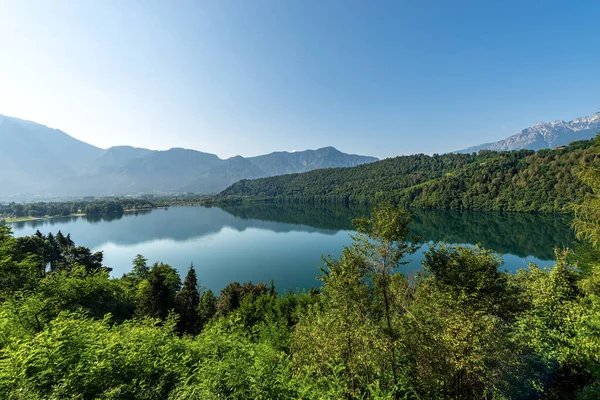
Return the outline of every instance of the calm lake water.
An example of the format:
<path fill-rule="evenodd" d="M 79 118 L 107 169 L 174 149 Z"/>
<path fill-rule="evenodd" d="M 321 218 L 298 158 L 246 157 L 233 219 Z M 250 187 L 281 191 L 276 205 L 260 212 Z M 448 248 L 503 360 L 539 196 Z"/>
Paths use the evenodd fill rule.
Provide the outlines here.
<path fill-rule="evenodd" d="M 131 262 L 137 254 L 143 254 L 150 262 L 161 261 L 176 267 L 184 276 L 191 262 L 195 265 L 201 285 L 217 292 L 230 282 L 269 282 L 273 278 L 278 291 L 304 289 L 317 286 L 318 267 L 322 255 L 339 256 L 343 246 L 351 244 L 352 218 L 369 215 L 365 208 L 259 205 L 255 206 L 234 206 L 222 208 L 190 207 L 174 207 L 109 218 L 72 217 L 11 224 L 16 236 L 33 235 L 37 229 L 45 233 L 68 232 L 76 243 L 104 253 L 104 264 L 113 268 L 113 276 L 120 276 L 131 269 Z M 473 245 L 478 243 L 503 255 L 506 270 L 513 271 L 524 267 L 531 261 L 545 266 L 553 264 L 553 248 L 568 247 L 574 240 L 568 218 L 564 216 L 477 212 L 453 212 L 414 210 L 413 230 L 429 243 L 442 241 L 453 244 Z M 400 269 L 410 276 L 420 269 L 422 254 L 428 248 L 428 243 Z"/>

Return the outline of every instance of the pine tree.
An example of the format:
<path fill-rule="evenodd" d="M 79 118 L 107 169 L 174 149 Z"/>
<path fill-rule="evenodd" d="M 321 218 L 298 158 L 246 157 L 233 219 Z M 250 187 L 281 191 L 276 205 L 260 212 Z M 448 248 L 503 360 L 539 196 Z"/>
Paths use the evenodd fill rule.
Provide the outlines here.
<path fill-rule="evenodd" d="M 175 308 L 175 297 L 181 286 L 180 276 L 174 268 L 169 265 L 161 263 L 155 263 L 151 269 L 148 278 L 140 283 L 140 298 L 139 313 L 161 319 L 166 319 L 170 311 Z"/>
<path fill-rule="evenodd" d="M 182 289 L 177 293 L 175 301 L 176 307 L 176 311 L 180 317 L 178 324 L 179 331 L 182 333 L 194 334 L 198 333 L 199 323 L 198 313 L 197 310 L 200 303 L 200 294 L 198 288 L 197 274 L 192 263 L 184 280 Z"/>
<path fill-rule="evenodd" d="M 217 309 L 220 314 L 224 316 L 239 308 L 242 296 L 242 286 L 237 282 L 232 282 L 222 289 L 219 296 L 217 305 Z"/>
<path fill-rule="evenodd" d="M 199 330 L 201 330 L 215 315 L 217 311 L 217 300 L 213 292 L 210 289 L 203 291 L 197 311 L 199 316 Z"/>
<path fill-rule="evenodd" d="M 150 270 L 147 264 L 147 259 L 140 254 L 138 254 L 133 261 L 133 268 L 131 274 L 134 278 L 144 279 L 148 278 Z"/>
<path fill-rule="evenodd" d="M 62 262 L 63 257 L 60 246 L 55 238 L 52 233 L 48 233 L 46 240 L 49 255 L 48 260 L 50 264 L 50 270 L 55 271 L 58 267 L 59 263 Z M 60 230 L 59 233 L 60 235 Z"/>

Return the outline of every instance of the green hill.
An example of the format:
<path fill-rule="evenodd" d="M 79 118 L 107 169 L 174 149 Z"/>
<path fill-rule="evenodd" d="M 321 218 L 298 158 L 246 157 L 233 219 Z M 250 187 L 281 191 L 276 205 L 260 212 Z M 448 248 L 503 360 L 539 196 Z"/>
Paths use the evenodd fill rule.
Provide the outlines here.
<path fill-rule="evenodd" d="M 222 192 L 218 197 L 224 201 L 254 200 L 283 202 L 318 203 L 373 204 L 384 201 L 415 208 L 428 208 L 462 210 L 483 210 L 545 212 L 568 212 L 570 203 L 581 201 L 587 190 L 575 179 L 574 172 L 580 163 L 593 156 L 590 148 L 593 141 L 577 141 L 562 149 L 527 150 L 500 152 L 484 150 L 476 154 L 413 155 L 397 157 L 351 168 L 322 169 L 300 174 L 294 174 L 237 182 Z"/>

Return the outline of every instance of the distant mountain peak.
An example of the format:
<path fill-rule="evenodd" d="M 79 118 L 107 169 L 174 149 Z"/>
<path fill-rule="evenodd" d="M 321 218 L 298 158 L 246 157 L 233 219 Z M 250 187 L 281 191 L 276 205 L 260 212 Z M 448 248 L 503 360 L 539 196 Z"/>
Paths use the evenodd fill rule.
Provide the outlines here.
<path fill-rule="evenodd" d="M 0 115 L 0 198 L 7 199 L 19 194 L 22 200 L 34 196 L 44 197 L 125 195 L 129 194 L 183 192 L 214 193 L 219 192 L 239 180 L 302 172 L 323 168 L 348 167 L 376 161 L 376 158 L 343 153 L 331 146 L 318 149 L 293 152 L 276 152 L 261 156 L 245 158 L 240 155 L 224 160 L 213 154 L 179 147 L 158 151 L 128 146 L 115 146 L 108 149 L 101 149 L 78 140 L 61 131 L 33 122 Z"/>
<path fill-rule="evenodd" d="M 592 115 L 580 117 L 570 121 L 558 120 L 551 122 L 538 122 L 533 126 L 524 129 L 518 133 L 507 138 L 496 142 L 483 144 L 458 151 L 456 153 L 468 153 L 475 152 L 486 149 L 498 151 L 507 151 L 524 149 L 537 150 L 559 146 L 567 145 L 573 141 L 590 139 L 596 136 L 600 131 L 600 114 L 594 114 Z"/>

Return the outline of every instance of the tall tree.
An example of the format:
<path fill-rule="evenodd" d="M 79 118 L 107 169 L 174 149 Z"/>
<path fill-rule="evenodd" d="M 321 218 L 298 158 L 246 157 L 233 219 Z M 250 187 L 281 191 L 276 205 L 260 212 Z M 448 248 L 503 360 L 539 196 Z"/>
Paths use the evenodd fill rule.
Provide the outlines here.
<path fill-rule="evenodd" d="M 141 279 L 147 279 L 150 272 L 150 269 L 147 264 L 147 260 L 142 254 L 137 254 L 133 261 L 133 266 L 131 274 L 134 277 Z"/>
<path fill-rule="evenodd" d="M 58 245 L 63 251 L 68 248 L 74 246 L 74 242 L 71 239 L 69 233 L 66 237 L 60 230 L 56 235 L 56 241 Z"/>
<path fill-rule="evenodd" d="M 169 265 L 161 263 L 155 263 L 152 267 L 149 274 L 148 279 L 143 281 L 139 286 L 140 298 L 139 313 L 161 319 L 166 319 L 170 311 L 175 308 L 175 297 L 181 286 L 181 282 L 180 277 L 177 271 Z"/>
<path fill-rule="evenodd" d="M 242 296 L 243 296 L 242 290 L 242 286 L 237 282 L 232 282 L 222 289 L 219 296 L 217 304 L 217 309 L 220 315 L 227 315 L 238 308 L 239 308 Z"/>
<path fill-rule="evenodd" d="M 398 368 L 395 349 L 397 344 L 398 334 L 392 323 L 394 310 L 391 289 L 393 275 L 400 265 L 407 263 L 404 258 L 418 250 L 420 237 L 410 237 L 409 225 L 412 219 L 408 212 L 392 205 L 385 204 L 379 206 L 374 209 L 370 218 L 362 218 L 354 221 L 358 233 L 353 236 L 354 248 L 364 257 L 368 274 L 375 289 L 376 298 L 383 318 L 384 331 L 390 345 L 390 367 L 392 372 L 394 387 L 398 388 Z M 394 398 L 399 398 L 399 393 L 395 390 Z"/>
<path fill-rule="evenodd" d="M 64 268 L 69 269 L 76 265 L 80 265 L 84 267 L 88 273 L 93 274 L 102 270 L 111 270 L 108 268 L 102 266 L 103 258 L 103 251 L 94 252 L 93 254 L 89 248 L 82 246 L 69 246 L 63 253 L 63 262 L 59 264 L 59 268 Z"/>
<path fill-rule="evenodd" d="M 200 300 L 200 303 L 198 307 L 198 313 L 200 321 L 199 326 L 200 324 L 199 330 L 201 330 L 215 315 L 217 311 L 217 301 L 216 297 L 213 292 L 209 288 L 202 293 Z"/>
<path fill-rule="evenodd" d="M 320 278 L 323 284 L 319 306 L 310 309 L 300 320 L 295 329 L 293 337 L 293 357 L 295 364 L 319 381 L 335 379 L 335 397 L 353 398 L 358 399 L 368 397 L 370 385 L 385 386 L 389 382 L 384 351 L 388 345 L 381 328 L 370 317 L 370 308 L 372 301 L 372 291 L 367 277 L 365 260 L 352 248 L 344 248 L 339 260 L 328 258 L 323 260 L 322 274 Z"/>
<path fill-rule="evenodd" d="M 490 251 L 479 248 L 442 246 L 433 248 L 426 252 L 423 263 L 424 272 L 418 276 L 413 298 L 408 312 L 401 321 L 402 342 L 406 357 L 413 362 L 403 370 L 420 398 L 482 399 L 487 398 L 514 398 L 506 393 L 507 383 L 519 378 L 523 368 L 519 344 L 509 342 L 509 321 L 513 320 L 515 307 L 511 306 L 519 300 L 507 286 L 507 273 L 498 270 L 502 264 L 501 259 Z M 516 385 L 524 399 L 532 393 L 531 380 L 524 379 Z"/>
<path fill-rule="evenodd" d="M 178 328 L 181 333 L 196 334 L 198 333 L 199 324 L 198 307 L 200 303 L 200 294 L 198 288 L 197 274 L 192 263 L 184 280 L 182 289 L 177 293 L 175 301 L 176 307 L 176 311 L 180 317 L 178 324 Z"/>
<path fill-rule="evenodd" d="M 0 302 L 10 294 L 19 290 L 32 288 L 40 277 L 39 266 L 42 262 L 43 258 L 39 255 L 28 251 L 19 251 L 18 241 L 12 235 L 11 227 L 0 225 Z M 34 236 L 33 238 L 40 240 Z"/>

